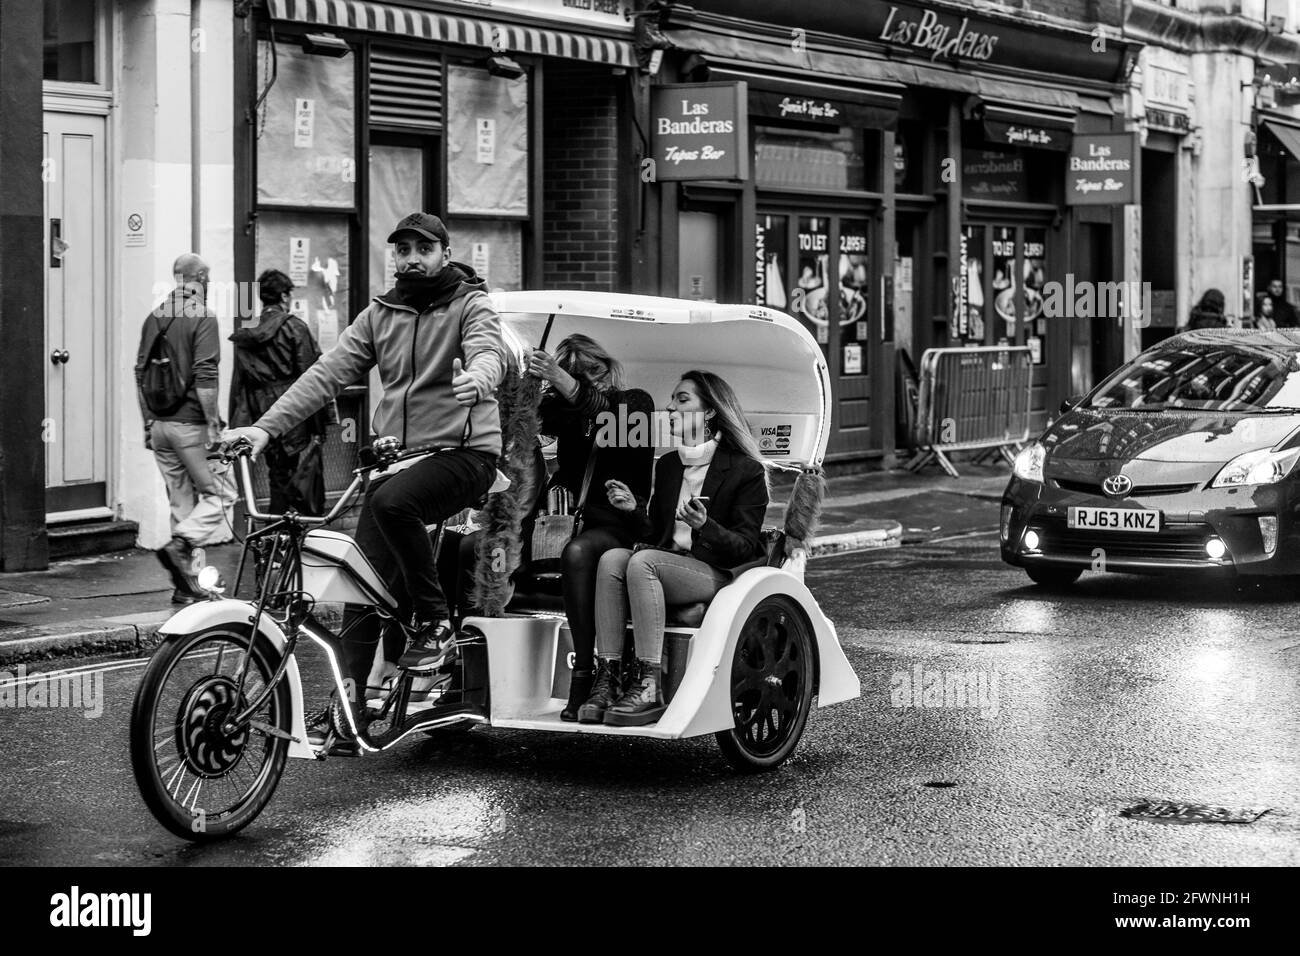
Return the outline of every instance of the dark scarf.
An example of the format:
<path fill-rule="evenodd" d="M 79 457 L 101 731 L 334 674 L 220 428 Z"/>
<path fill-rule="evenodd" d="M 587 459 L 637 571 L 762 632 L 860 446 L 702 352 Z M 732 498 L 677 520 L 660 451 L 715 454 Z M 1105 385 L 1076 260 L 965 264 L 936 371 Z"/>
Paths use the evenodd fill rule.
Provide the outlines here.
<path fill-rule="evenodd" d="M 388 304 L 408 306 L 420 313 L 448 304 L 455 297 L 462 284 L 470 277 L 455 263 L 450 263 L 433 276 L 408 273 L 397 273 L 395 287 L 379 298 Z"/>

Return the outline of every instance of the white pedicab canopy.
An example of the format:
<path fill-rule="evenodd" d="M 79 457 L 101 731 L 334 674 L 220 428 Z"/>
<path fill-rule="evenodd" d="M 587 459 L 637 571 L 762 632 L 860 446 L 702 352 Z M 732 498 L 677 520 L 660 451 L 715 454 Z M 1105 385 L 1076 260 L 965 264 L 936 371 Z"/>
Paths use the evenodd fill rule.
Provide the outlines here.
<path fill-rule="evenodd" d="M 792 466 L 819 466 L 825 455 L 830 423 L 830 379 L 820 348 L 809 332 L 790 315 L 761 307 L 610 293 L 571 291 L 494 292 L 491 298 L 502 319 L 506 343 L 522 358 L 523 349 L 540 347 L 545 333 L 545 348 L 552 353 L 562 339 L 576 331 L 592 337 L 624 365 L 626 386 L 645 389 L 662 409 L 683 372 L 692 369 L 708 370 L 724 378 L 736 391 L 766 461 Z"/>

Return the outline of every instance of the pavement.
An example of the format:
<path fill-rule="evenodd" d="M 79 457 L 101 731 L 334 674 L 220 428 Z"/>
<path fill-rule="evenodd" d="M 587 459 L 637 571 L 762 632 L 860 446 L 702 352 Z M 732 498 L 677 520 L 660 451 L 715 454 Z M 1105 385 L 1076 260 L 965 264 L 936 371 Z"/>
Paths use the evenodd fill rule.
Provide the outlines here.
<path fill-rule="evenodd" d="M 170 580 L 152 552 L 136 549 L 54 563 L 47 571 L 0 574 L 0 666 L 65 657 L 137 652 L 154 645 L 159 627 L 179 608 L 172 604 Z M 962 478 L 952 479 L 934 467 L 915 474 L 900 470 L 868 472 L 829 479 L 819 531 L 810 552 L 810 558 L 942 540 L 990 529 L 988 501 L 999 499 L 1009 474 L 1005 465 L 978 466 L 962 463 Z M 201 560 L 217 566 L 233 585 L 241 553 L 238 543 L 208 548 Z M 765 523 L 779 527 L 790 482 L 778 480 L 773 483 L 773 502 Z"/>

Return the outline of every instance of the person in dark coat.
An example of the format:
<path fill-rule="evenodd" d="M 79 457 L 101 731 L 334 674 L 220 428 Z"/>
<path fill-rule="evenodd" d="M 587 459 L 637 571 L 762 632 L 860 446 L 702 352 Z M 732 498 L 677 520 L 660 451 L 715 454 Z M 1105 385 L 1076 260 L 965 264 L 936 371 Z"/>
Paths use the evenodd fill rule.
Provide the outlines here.
<path fill-rule="evenodd" d="M 264 271 L 258 278 L 260 300 L 264 304 L 256 325 L 238 329 L 229 337 L 235 347 L 234 370 L 230 394 L 229 416 L 231 428 L 253 425 L 322 354 L 305 322 L 287 309 L 294 285 L 285 273 L 273 269 Z M 269 443 L 266 451 L 269 472 L 270 512 L 280 514 L 292 507 L 304 515 L 324 515 L 325 494 L 322 468 L 307 467 L 297 474 L 305 452 L 315 453 L 312 442 L 324 443 L 330 413 L 325 407 Z"/>
<path fill-rule="evenodd" d="M 1286 297 L 1284 284 L 1281 279 L 1274 279 L 1269 283 L 1266 299 L 1271 302 L 1273 320 L 1278 328 L 1289 328 L 1300 327 L 1300 319 L 1294 306 L 1289 303 Z"/>
<path fill-rule="evenodd" d="M 645 390 L 625 387 L 621 365 L 605 348 L 585 334 L 573 333 L 559 343 L 553 356 L 538 348 L 529 355 L 530 372 L 549 384 L 540 403 L 541 432 L 557 439 L 555 483 L 579 499 L 591 461 L 588 495 L 581 511 L 581 531 L 567 543 L 561 558 L 564 602 L 575 651 L 569 698 L 560 715 L 564 721 L 577 721 L 579 707 L 588 700 L 595 678 L 595 614 L 597 570 L 603 554 L 614 548 L 629 548 L 636 539 L 622 512 L 611 505 L 604 490 L 609 481 L 621 482 L 642 498 L 649 498 L 654 457 L 653 429 L 654 401 Z"/>
<path fill-rule="evenodd" d="M 1227 328 L 1227 323 L 1224 312 L 1225 304 L 1224 294 L 1218 289 L 1211 288 L 1204 293 L 1197 305 L 1193 307 L 1187 328 L 1190 330 L 1212 328 Z"/>

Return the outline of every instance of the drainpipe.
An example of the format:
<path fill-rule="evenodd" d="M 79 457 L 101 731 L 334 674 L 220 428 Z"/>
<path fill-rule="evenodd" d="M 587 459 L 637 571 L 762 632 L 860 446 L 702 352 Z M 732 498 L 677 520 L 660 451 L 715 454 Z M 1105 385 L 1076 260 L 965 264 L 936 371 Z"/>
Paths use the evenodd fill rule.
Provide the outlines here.
<path fill-rule="evenodd" d="M 189 24 L 190 28 L 190 84 L 191 150 L 191 251 L 197 254 L 201 253 L 201 145 L 202 135 L 200 85 L 200 54 L 196 47 L 206 45 L 195 42 L 203 35 L 195 32 L 200 29 L 200 0 L 190 0 Z"/>

